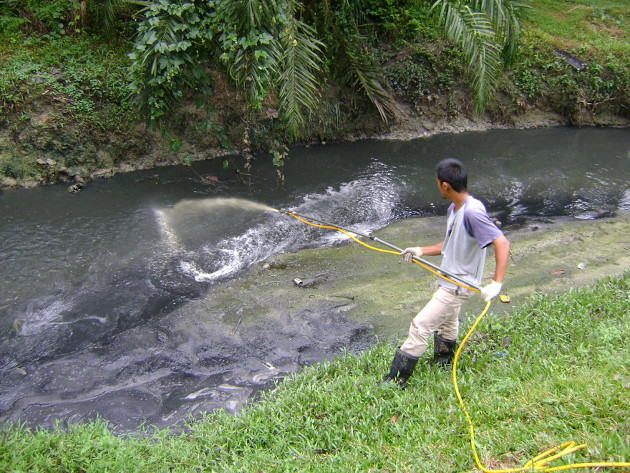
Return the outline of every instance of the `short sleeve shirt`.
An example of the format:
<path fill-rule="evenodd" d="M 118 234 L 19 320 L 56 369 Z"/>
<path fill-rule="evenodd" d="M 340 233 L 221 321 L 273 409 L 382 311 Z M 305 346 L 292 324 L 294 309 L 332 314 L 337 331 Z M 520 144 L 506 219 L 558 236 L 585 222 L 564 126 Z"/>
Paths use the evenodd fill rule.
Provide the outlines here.
<path fill-rule="evenodd" d="M 465 279 L 477 285 L 481 284 L 486 256 L 486 248 L 497 238 L 503 234 L 491 220 L 488 215 L 485 207 L 481 201 L 469 195 L 457 212 L 453 203 L 449 208 L 447 214 L 447 230 L 442 249 L 443 257 L 441 267 L 450 273 Z M 456 289 L 459 286 L 444 280 L 440 279 L 438 285 Z"/>

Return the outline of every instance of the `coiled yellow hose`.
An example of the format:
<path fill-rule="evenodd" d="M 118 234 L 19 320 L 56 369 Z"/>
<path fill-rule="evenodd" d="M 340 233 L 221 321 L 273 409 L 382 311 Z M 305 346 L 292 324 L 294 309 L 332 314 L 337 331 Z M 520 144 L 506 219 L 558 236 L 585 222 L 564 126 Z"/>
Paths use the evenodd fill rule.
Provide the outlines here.
<path fill-rule="evenodd" d="M 488 469 L 483 466 L 478 456 L 475 444 L 475 433 L 473 423 L 459 390 L 457 379 L 457 364 L 462 349 L 490 308 L 491 301 L 488 301 L 483 311 L 477 318 L 457 349 L 454 359 L 452 372 L 455 391 L 461 407 L 467 419 L 469 426 L 471 447 L 475 461 L 479 469 L 486 473 L 512 473 L 529 471 L 546 472 L 585 468 L 630 468 L 630 462 L 600 462 L 578 463 L 553 467 L 547 466 L 553 461 L 584 448 L 586 444 L 578 444 L 573 441 L 567 442 L 559 446 L 548 450 L 540 454 L 519 468 L 497 469 Z M 323 225 L 310 222 L 290 212 L 284 211 L 283 212 L 308 225 L 325 229 L 337 230 L 363 246 L 372 250 L 384 253 L 399 255 L 399 252 L 377 248 L 367 244 L 353 236 L 350 232 L 333 225 Z M 413 261 L 439 277 L 464 288 L 480 293 L 478 289 L 464 285 L 441 274 L 419 261 L 415 259 Z"/>
<path fill-rule="evenodd" d="M 571 464 L 553 467 L 548 466 L 549 463 L 564 456 L 586 447 L 586 444 L 578 444 L 573 441 L 567 442 L 558 447 L 553 448 L 540 454 L 528 462 L 523 467 L 517 468 L 501 469 L 493 470 L 485 468 L 482 464 L 478 456 L 475 445 L 473 423 L 459 391 L 457 379 L 457 365 L 458 359 L 463 347 L 474 332 L 476 328 L 489 309 L 491 302 L 490 300 L 486 306 L 462 341 L 454 357 L 453 370 L 453 381 L 457 397 L 469 424 L 471 444 L 475 461 L 480 470 L 487 473 L 511 473 L 529 471 L 549 472 L 582 468 L 630 468 L 630 462 L 596 462 Z"/>

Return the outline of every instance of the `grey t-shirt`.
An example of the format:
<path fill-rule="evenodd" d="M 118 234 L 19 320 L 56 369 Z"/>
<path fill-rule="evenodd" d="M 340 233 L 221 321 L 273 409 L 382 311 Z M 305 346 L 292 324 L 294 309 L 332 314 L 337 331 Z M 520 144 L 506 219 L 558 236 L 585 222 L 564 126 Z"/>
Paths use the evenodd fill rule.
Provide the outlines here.
<path fill-rule="evenodd" d="M 470 195 L 456 212 L 454 203 L 449 208 L 447 214 L 447 229 L 445 239 L 442 248 L 443 257 L 441 267 L 450 273 L 463 278 L 475 284 L 480 285 L 482 279 L 486 256 L 486 248 L 497 238 L 503 234 L 490 219 L 483 203 Z M 459 286 L 441 279 L 437 283 L 443 287 L 458 288 Z"/>

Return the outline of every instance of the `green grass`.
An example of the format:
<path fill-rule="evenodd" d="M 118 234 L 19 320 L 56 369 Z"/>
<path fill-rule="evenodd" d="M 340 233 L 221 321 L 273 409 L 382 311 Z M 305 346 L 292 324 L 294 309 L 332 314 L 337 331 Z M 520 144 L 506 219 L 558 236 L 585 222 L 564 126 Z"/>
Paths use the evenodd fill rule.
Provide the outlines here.
<path fill-rule="evenodd" d="M 79 115 L 88 116 L 101 107 L 102 103 L 114 104 L 124 112 L 129 110 L 127 99 L 129 92 L 127 84 L 127 68 L 130 63 L 125 51 L 131 46 L 123 41 L 104 43 L 97 37 L 83 36 L 74 37 L 64 36 L 49 38 L 16 34 L 10 37 L 1 37 L 0 56 L 3 60 L 0 64 L 0 111 L 10 112 L 14 109 L 26 109 L 34 96 L 53 104 L 61 110 L 67 109 Z"/>
<path fill-rule="evenodd" d="M 630 81 L 630 4 L 624 0 L 607 1 L 597 0 L 536 0 L 527 11 L 520 57 L 508 74 L 515 89 L 508 85 L 506 89 L 510 95 L 516 91 L 523 99 L 536 106 L 553 110 L 568 119 L 570 123 L 580 126 L 587 117 L 598 123 L 597 115 L 615 114 L 619 116 L 628 116 Z M 579 71 L 563 57 L 558 55 L 558 51 L 569 54 L 580 61 L 583 66 Z"/>
<path fill-rule="evenodd" d="M 372 472 L 411 471 L 436 472 L 475 471 L 468 426 L 455 396 L 450 372 L 420 364 L 405 391 L 379 383 L 392 358 L 394 346 L 381 344 L 359 355 L 342 354 L 335 362 L 310 367 L 286 380 L 261 400 L 232 415 L 220 411 L 190 424 L 190 431 L 175 435 L 163 430 L 147 436 L 114 436 L 102 422 L 72 427 L 67 431 L 33 431 L 21 425 L 6 425 L 0 432 L 0 470 L 11 472 L 173 471 L 262 472 L 298 471 L 329 472 L 368 471 Z M 465 347 L 459 360 L 458 384 L 475 426 L 477 448 L 485 468 L 519 467 L 543 451 L 571 440 L 588 446 L 551 466 L 580 462 L 630 462 L 630 350 L 628 344 L 630 333 L 630 272 L 617 279 L 605 279 L 592 288 L 573 291 L 557 297 L 537 295 L 508 315 L 487 314 Z"/>
<path fill-rule="evenodd" d="M 538 33 L 540 39 L 561 49 L 579 52 L 589 52 L 591 56 L 603 59 L 612 54 L 621 59 L 630 56 L 630 4 L 625 0 L 536 0 L 532 3 L 532 7 L 528 12 L 528 27 Z"/>

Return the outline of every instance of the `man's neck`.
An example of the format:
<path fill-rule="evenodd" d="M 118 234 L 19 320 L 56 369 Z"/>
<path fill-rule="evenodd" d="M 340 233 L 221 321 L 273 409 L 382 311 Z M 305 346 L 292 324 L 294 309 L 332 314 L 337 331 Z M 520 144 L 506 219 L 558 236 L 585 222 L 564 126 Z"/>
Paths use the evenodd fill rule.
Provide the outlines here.
<path fill-rule="evenodd" d="M 449 196 L 449 198 L 455 205 L 455 211 L 459 210 L 459 209 L 463 204 L 465 200 L 469 197 L 469 193 L 466 191 L 462 191 L 464 192 L 453 192 L 451 196 Z"/>

